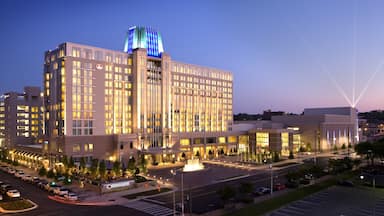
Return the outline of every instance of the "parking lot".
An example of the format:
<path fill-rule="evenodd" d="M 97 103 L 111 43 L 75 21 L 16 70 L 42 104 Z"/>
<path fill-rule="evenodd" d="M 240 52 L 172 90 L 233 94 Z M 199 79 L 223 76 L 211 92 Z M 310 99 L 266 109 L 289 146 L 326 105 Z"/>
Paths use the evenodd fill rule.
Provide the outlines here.
<path fill-rule="evenodd" d="M 38 208 L 31 211 L 17 214 L 23 216 L 33 216 L 37 215 L 42 216 L 51 216 L 84 215 L 88 214 L 93 215 L 105 215 L 112 214 L 117 216 L 120 215 L 134 215 L 143 216 L 148 214 L 129 208 L 124 207 L 120 206 L 84 206 L 63 204 L 52 200 L 48 198 L 48 192 L 41 189 L 36 185 L 29 183 L 18 178 L 13 175 L 6 172 L 0 170 L 0 180 L 9 184 L 13 187 L 19 190 L 22 197 L 31 200 L 38 205 Z"/>
<path fill-rule="evenodd" d="M 364 187 L 356 187 L 335 186 L 309 196 L 301 200 L 294 202 L 272 212 L 268 215 L 273 216 L 308 215 L 321 216 L 325 215 L 346 216 L 361 216 L 380 215 L 384 215 L 384 189 L 375 189 Z"/>

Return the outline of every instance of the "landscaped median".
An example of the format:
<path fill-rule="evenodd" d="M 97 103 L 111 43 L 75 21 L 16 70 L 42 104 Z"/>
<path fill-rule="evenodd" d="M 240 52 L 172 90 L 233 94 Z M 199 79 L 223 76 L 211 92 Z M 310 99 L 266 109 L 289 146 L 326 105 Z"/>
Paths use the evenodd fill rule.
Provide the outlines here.
<path fill-rule="evenodd" d="M 233 215 L 237 216 L 246 215 L 262 215 L 272 211 L 294 201 L 299 200 L 311 194 L 318 192 L 327 188 L 333 185 L 337 184 L 338 179 L 349 178 L 353 176 L 351 172 L 338 176 L 332 176 L 325 180 L 312 185 L 303 187 L 287 193 L 283 194 L 279 196 L 273 197 L 270 199 L 254 204 L 246 206 L 246 207 L 234 212 L 232 210 L 228 215 L 234 216 Z"/>
<path fill-rule="evenodd" d="M 0 202 L 0 212 L 5 213 L 19 213 L 29 211 L 34 209 L 38 207 L 39 206 L 30 200 L 20 198 L 22 199 L 7 201 Z"/>
<path fill-rule="evenodd" d="M 160 188 L 160 190 L 158 189 L 151 190 L 137 193 L 133 194 L 131 194 L 123 196 L 124 198 L 131 199 L 135 199 L 139 197 L 148 196 L 150 196 L 158 194 L 167 192 L 173 190 L 169 188 Z"/>

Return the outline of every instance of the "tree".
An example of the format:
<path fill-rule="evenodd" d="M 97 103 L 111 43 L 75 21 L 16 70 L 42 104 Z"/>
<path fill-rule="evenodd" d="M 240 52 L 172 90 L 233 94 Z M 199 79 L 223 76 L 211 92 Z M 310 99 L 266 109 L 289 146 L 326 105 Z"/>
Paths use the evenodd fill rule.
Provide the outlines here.
<path fill-rule="evenodd" d="M 300 152 L 305 152 L 306 150 L 304 146 L 300 146 L 299 151 Z"/>
<path fill-rule="evenodd" d="M 113 164 L 113 170 L 116 176 L 120 176 L 121 174 L 121 163 L 119 161 L 115 161 Z"/>
<path fill-rule="evenodd" d="M 146 155 L 142 154 L 140 156 L 140 165 L 139 163 L 140 168 L 143 173 L 146 173 L 147 169 L 147 163 L 148 163 L 146 159 L 145 160 L 145 156 Z"/>
<path fill-rule="evenodd" d="M 337 151 L 338 149 L 336 145 L 335 145 L 334 144 L 334 149 L 332 150 Z"/>
<path fill-rule="evenodd" d="M 101 160 L 99 164 L 99 173 L 102 179 L 105 177 L 106 171 L 106 165 L 104 160 Z"/>
<path fill-rule="evenodd" d="M 210 149 L 208 153 L 210 157 L 211 156 L 213 155 L 213 151 Z"/>
<path fill-rule="evenodd" d="M 345 143 L 343 143 L 341 149 L 344 149 L 342 150 L 346 149 L 346 147 Z"/>
<path fill-rule="evenodd" d="M 90 170 L 92 176 L 95 177 L 96 177 L 99 165 L 99 163 L 98 159 L 92 159 Z"/>
<path fill-rule="evenodd" d="M 128 169 L 132 174 L 135 170 L 136 166 L 136 162 L 134 157 L 132 156 L 131 156 L 128 161 L 128 165 L 127 166 Z"/>
<path fill-rule="evenodd" d="M 47 173 L 47 178 L 54 178 L 55 176 L 55 174 L 51 168 Z"/>
<path fill-rule="evenodd" d="M 276 162 L 280 161 L 279 154 L 278 152 L 274 152 L 273 155 L 274 155 L 273 160 L 275 162 Z"/>
<path fill-rule="evenodd" d="M 294 159 L 293 151 L 291 150 L 290 149 L 288 159 Z"/>
<path fill-rule="evenodd" d="M 68 168 L 69 167 L 70 168 L 74 168 L 75 166 L 74 160 L 72 156 L 71 156 L 69 160 Z"/>
<path fill-rule="evenodd" d="M 39 176 L 43 176 L 47 175 L 47 170 L 43 167 L 42 166 L 39 170 L 39 174 L 38 172 Z"/>
<path fill-rule="evenodd" d="M 228 200 L 229 200 L 235 196 L 236 195 L 236 191 L 230 186 L 227 185 L 225 186 L 219 190 L 217 192 L 222 200 L 223 200 L 224 204 L 228 202 Z"/>
<path fill-rule="evenodd" d="M 200 154 L 198 150 L 195 155 L 196 157 L 200 157 Z"/>
<path fill-rule="evenodd" d="M 85 173 L 86 163 L 85 159 L 86 158 L 82 157 L 80 159 L 80 167 L 79 167 L 82 172 Z"/>
<path fill-rule="evenodd" d="M 64 155 L 61 159 L 61 161 L 63 164 L 66 170 L 68 167 L 68 163 L 69 165 L 68 159 L 66 155 Z"/>
<path fill-rule="evenodd" d="M 247 194 L 252 193 L 253 189 L 253 185 L 251 183 L 247 182 L 241 182 L 239 189 L 239 192 L 243 194 Z"/>

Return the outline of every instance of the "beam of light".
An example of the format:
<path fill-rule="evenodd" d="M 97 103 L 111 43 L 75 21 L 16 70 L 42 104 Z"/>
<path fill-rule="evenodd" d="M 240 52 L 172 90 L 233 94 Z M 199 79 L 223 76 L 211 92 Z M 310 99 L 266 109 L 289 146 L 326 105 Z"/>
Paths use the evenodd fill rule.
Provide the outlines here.
<path fill-rule="evenodd" d="M 353 6 L 353 45 L 353 57 L 352 64 L 353 62 L 352 75 L 352 104 L 355 105 L 356 103 L 355 99 L 356 93 L 356 76 L 357 62 L 356 55 L 357 57 L 356 50 L 356 15 L 357 5 L 357 1 L 355 0 Z"/>
<path fill-rule="evenodd" d="M 382 70 L 382 68 L 384 65 L 384 58 L 378 65 L 376 69 L 372 75 L 371 76 L 367 83 L 365 85 L 363 89 L 360 93 L 355 102 L 354 106 L 358 105 L 357 104 L 361 99 L 366 92 L 370 85 L 373 80 L 378 72 Z"/>
<path fill-rule="evenodd" d="M 341 87 L 338 83 L 331 75 L 328 71 L 327 73 L 328 77 L 332 82 L 337 89 L 338 91 L 344 98 L 350 106 L 354 108 L 355 107 L 353 103 L 349 98 L 343 88 L 341 88 Z"/>
<path fill-rule="evenodd" d="M 354 107 L 352 102 L 349 98 L 344 90 L 334 78 L 326 67 L 324 63 L 321 61 L 320 61 L 318 57 L 314 55 L 313 48 L 309 43 L 303 36 L 302 34 L 298 34 L 299 39 L 300 39 L 307 48 L 307 49 L 309 53 L 318 65 L 320 66 L 323 73 L 327 73 L 328 77 L 332 82 L 340 94 L 346 101 L 350 106 Z"/>

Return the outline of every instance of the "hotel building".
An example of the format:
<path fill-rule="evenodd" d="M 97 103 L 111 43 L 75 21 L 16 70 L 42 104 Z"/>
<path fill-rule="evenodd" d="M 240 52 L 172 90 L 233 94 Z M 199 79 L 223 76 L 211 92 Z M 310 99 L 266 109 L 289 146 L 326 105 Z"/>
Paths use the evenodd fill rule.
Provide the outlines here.
<path fill-rule="evenodd" d="M 123 52 L 67 42 L 59 45 L 56 49 L 45 52 L 44 71 L 44 111 L 46 139 L 43 146 L 43 151 L 50 154 L 102 159 L 126 161 L 130 156 L 136 156 L 139 152 L 148 156 L 154 162 L 176 160 L 184 154 L 188 157 L 198 152 L 202 156 L 210 153 L 216 153 L 221 149 L 227 150 L 236 148 L 238 138 L 231 133 L 233 120 L 232 101 L 233 76 L 230 72 L 174 61 L 164 50 L 161 34 L 151 28 L 133 27 L 128 31 Z"/>
<path fill-rule="evenodd" d="M 9 92 L 2 95 L 0 101 L 0 148 L 14 148 L 20 145 L 37 144 L 43 133 L 42 118 L 42 111 L 41 113 L 42 103 L 41 92 L 40 87 L 25 87 L 23 93 L 13 92 Z"/>

